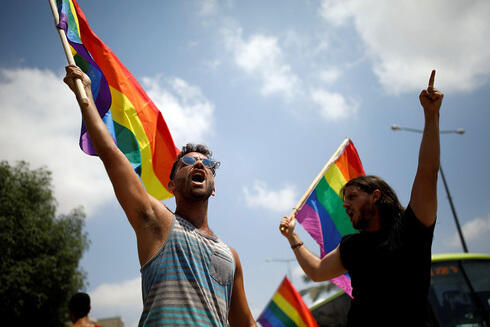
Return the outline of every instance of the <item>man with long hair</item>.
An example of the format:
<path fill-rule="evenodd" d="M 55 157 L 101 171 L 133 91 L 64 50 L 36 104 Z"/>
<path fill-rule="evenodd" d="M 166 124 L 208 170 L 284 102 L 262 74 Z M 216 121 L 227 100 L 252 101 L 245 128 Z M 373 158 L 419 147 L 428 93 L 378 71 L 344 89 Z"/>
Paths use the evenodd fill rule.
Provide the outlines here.
<path fill-rule="evenodd" d="M 353 291 L 353 298 L 348 315 L 348 326 L 432 326 L 432 321 L 428 301 L 428 291 L 430 283 L 431 246 L 437 211 L 437 182 L 440 150 L 439 137 L 439 114 L 443 94 L 433 87 L 435 71 L 432 71 L 428 88 L 421 91 L 419 98 L 424 111 L 425 123 L 419 154 L 418 166 L 412 189 L 409 205 L 405 210 L 401 205 L 395 193 L 389 185 L 377 176 L 363 176 L 351 180 L 342 188 L 343 206 L 353 225 L 360 233 L 343 236 L 338 247 L 320 259 L 306 248 L 294 230 L 296 220 L 285 217 L 280 224 L 281 233 L 287 238 L 302 269 L 314 281 L 330 280 L 347 272 L 350 274 Z"/>

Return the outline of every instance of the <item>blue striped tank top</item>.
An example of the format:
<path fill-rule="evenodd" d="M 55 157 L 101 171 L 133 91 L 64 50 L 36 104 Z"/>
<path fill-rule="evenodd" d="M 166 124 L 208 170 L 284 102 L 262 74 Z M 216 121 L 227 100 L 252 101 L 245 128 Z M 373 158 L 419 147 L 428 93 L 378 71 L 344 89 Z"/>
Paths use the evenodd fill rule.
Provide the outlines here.
<path fill-rule="evenodd" d="M 220 240 L 216 238 L 201 232 L 185 219 L 175 215 L 168 238 L 161 248 L 141 269 L 142 278 L 143 312 L 138 326 L 227 326 L 228 313 L 230 304 L 235 270 L 235 263 L 233 255 L 228 246 Z"/>

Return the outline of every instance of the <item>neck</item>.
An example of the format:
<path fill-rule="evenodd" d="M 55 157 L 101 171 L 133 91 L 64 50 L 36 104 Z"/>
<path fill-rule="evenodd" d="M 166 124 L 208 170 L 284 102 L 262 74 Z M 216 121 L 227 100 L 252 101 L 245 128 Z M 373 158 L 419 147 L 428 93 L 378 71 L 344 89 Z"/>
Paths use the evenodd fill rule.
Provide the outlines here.
<path fill-rule="evenodd" d="M 176 214 L 185 219 L 195 226 L 200 231 L 210 235 L 215 236 L 209 228 L 208 223 L 207 211 L 208 207 L 208 200 L 196 201 L 180 201 L 176 199 L 176 207 L 175 214 Z"/>
<path fill-rule="evenodd" d="M 365 231 L 369 232 L 373 232 L 381 230 L 382 226 L 381 221 L 381 217 L 380 217 L 378 209 L 376 208 L 373 214 L 373 216 L 369 219 L 369 223 Z"/>

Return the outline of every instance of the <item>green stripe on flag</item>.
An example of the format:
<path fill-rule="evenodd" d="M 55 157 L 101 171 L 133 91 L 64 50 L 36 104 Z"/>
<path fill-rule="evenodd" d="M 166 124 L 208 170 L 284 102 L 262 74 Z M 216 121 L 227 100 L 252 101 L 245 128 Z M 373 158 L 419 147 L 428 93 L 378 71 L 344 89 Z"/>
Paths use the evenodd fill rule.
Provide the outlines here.
<path fill-rule="evenodd" d="M 343 207 L 343 202 L 337 193 L 330 187 L 325 178 L 322 178 L 318 184 L 316 188 L 316 194 L 319 201 L 329 214 L 331 217 L 337 229 L 342 236 L 348 234 L 356 233 L 357 232 L 353 227 L 349 217 L 346 213 Z"/>
<path fill-rule="evenodd" d="M 277 305 L 275 302 L 271 301 L 270 305 L 269 303 L 269 308 L 270 310 L 276 317 L 278 319 L 287 327 L 292 326 L 290 327 L 294 327 L 298 326 L 294 323 L 294 321 L 289 318 Z"/>

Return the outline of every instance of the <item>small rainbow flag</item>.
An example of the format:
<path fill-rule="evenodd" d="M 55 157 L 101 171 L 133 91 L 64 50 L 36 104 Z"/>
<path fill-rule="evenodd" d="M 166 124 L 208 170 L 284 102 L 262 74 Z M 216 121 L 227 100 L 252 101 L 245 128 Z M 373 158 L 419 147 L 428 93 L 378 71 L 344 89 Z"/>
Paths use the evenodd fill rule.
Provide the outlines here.
<path fill-rule="evenodd" d="M 317 323 L 313 317 L 310 311 L 303 301 L 301 296 L 288 279 L 289 278 L 285 277 L 273 297 L 257 320 L 263 327 L 279 327 L 283 326 L 314 327 L 318 327 Z"/>
<path fill-rule="evenodd" d="M 321 257 L 328 253 L 337 247 L 340 242 L 342 236 L 358 232 L 353 227 L 348 216 L 345 211 L 340 193 L 341 188 L 350 180 L 359 176 L 365 175 L 365 173 L 355 147 L 350 139 L 346 139 L 341 145 L 333 156 L 325 166 L 319 176 L 321 177 L 303 205 L 298 211 L 296 215 L 296 219 L 320 246 L 321 253 Z M 351 295 L 352 291 L 349 274 L 345 274 L 336 278 L 331 281 L 344 290 L 347 294 Z"/>
<path fill-rule="evenodd" d="M 92 82 L 91 86 L 94 100 L 100 115 L 120 150 L 124 153 L 150 194 L 160 200 L 174 196 L 167 188 L 171 167 L 179 151 L 175 146 L 171 135 L 161 113 L 136 80 L 110 49 L 97 37 L 88 24 L 85 16 L 75 0 L 56 0 L 60 20 L 57 26 L 65 31 L 75 62 L 90 78 Z M 86 154 L 97 155 L 87 133 L 86 125 L 82 122 L 80 141 L 80 147 Z"/>

